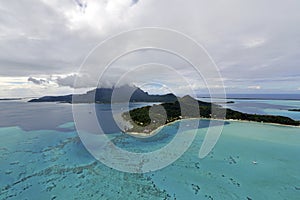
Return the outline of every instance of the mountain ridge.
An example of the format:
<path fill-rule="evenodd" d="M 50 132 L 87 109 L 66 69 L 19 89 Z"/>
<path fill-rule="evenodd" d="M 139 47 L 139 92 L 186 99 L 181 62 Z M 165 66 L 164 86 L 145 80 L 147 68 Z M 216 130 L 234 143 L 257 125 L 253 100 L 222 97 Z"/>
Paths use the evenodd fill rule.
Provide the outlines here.
<path fill-rule="evenodd" d="M 125 85 L 117 88 L 98 88 L 88 91 L 84 94 L 73 94 L 57 96 L 45 96 L 38 98 L 29 100 L 28 102 L 50 102 L 73 103 L 112 103 L 112 101 L 116 103 L 119 102 L 127 102 L 129 99 L 129 102 L 173 102 L 177 100 L 177 98 L 174 94 L 170 93 L 161 95 L 153 95 L 148 93 L 137 87 Z M 133 94 L 130 97 L 129 94 Z"/>

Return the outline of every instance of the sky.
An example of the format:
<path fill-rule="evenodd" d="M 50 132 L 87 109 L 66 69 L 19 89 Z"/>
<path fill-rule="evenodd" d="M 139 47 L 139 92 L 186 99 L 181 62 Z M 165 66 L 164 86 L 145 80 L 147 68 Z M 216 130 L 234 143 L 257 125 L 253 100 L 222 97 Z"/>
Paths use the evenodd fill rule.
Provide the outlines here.
<path fill-rule="evenodd" d="M 84 74 L 79 71 L 81 64 L 92 49 L 101 42 L 121 32 L 144 27 L 157 27 L 175 30 L 189 36 L 202 45 L 215 63 L 221 76 L 221 80 L 211 81 L 209 87 L 218 88 L 222 86 L 222 82 L 227 93 L 300 93 L 300 2 L 296 0 L 247 0 L 243 1 L 231 0 L 217 0 L 213 1 L 195 0 L 186 1 L 178 0 L 53 0 L 11 0 L 9 1 L 0 1 L 0 97 L 33 97 L 51 95 L 69 94 L 74 92 L 74 79 L 80 80 L 76 87 L 76 92 L 84 92 L 94 87 L 97 77 Z M 113 64 L 106 73 L 101 86 L 110 87 L 118 82 L 137 85 L 152 93 L 164 93 L 172 91 L 177 94 L 184 94 L 190 88 L 199 93 L 205 92 L 205 81 L 200 77 L 195 75 L 192 66 L 169 53 L 155 50 L 141 50 L 122 57 Z M 90 62 L 96 71 L 104 67 L 100 57 Z M 104 51 L 105 56 L 114 53 L 118 43 Z M 131 43 L 132 45 L 148 38 L 142 35 L 135 38 Z M 174 44 L 181 46 L 185 45 L 174 39 Z M 144 65 L 137 70 L 133 68 L 139 65 Z M 184 80 L 188 80 L 189 84 L 185 84 Z M 168 64 L 171 68 L 163 67 Z"/>

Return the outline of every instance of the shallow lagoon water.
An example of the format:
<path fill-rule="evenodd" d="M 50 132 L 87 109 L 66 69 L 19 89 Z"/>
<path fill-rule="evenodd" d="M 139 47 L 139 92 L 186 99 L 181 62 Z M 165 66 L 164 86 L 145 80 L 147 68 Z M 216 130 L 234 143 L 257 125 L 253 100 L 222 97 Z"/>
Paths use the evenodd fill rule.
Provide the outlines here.
<path fill-rule="evenodd" d="M 289 109 L 299 109 L 300 107 L 300 101 L 298 100 L 232 100 L 236 103 L 230 104 L 228 104 L 228 107 L 233 109 L 234 110 L 238 110 L 242 112 L 244 112 L 256 114 L 260 114 L 277 115 L 286 116 L 296 120 L 300 120 L 300 112 L 293 111 L 289 111 Z"/>
<path fill-rule="evenodd" d="M 289 117 L 295 120 L 300 120 L 300 112 L 294 111 L 289 111 L 289 109 L 300 109 L 300 100 L 272 100 L 252 99 L 215 99 L 214 102 L 223 102 L 232 101 L 235 103 L 225 104 L 219 104 L 227 108 L 230 108 L 234 110 L 251 114 L 260 114 L 275 115 L 279 115 Z M 209 102 L 211 100 L 208 98 L 199 98 L 199 100 L 205 101 Z"/>
<path fill-rule="evenodd" d="M 202 120 L 203 127 L 199 128 L 195 139 L 190 148 L 176 161 L 167 167 L 157 171 L 144 174 L 133 174 L 120 172 L 105 166 L 90 155 L 82 144 L 78 137 L 72 121 L 64 121 L 52 129 L 44 130 L 24 130 L 18 126 L 0 128 L 0 199 L 125 199 L 185 199 L 248 199 L 298 199 L 300 192 L 300 175 L 299 171 L 300 163 L 300 128 L 257 123 L 237 122 L 227 122 L 218 143 L 210 154 L 204 159 L 198 159 L 199 150 L 206 132 L 205 124 L 209 121 Z M 152 151 L 168 143 L 177 127 L 178 122 L 163 128 L 161 132 L 154 138 L 143 140 L 119 133 L 110 134 L 111 139 L 119 146 L 128 150 Z M 191 134 L 187 130 L 184 134 Z M 253 164 L 254 160 L 258 164 Z"/>

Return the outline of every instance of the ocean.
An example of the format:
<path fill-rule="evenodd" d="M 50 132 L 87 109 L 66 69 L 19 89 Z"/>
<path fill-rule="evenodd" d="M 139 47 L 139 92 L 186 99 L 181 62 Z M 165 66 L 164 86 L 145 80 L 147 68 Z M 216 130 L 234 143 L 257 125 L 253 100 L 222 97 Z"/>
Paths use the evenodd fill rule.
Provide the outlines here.
<path fill-rule="evenodd" d="M 18 101 L 0 101 L 0 199 L 165 199 L 231 199 L 273 199 L 299 199 L 300 193 L 300 155 L 300 128 L 250 122 L 244 122 L 226 121 L 221 135 L 217 143 L 209 155 L 202 159 L 198 158 L 199 150 L 207 130 L 208 120 L 201 120 L 194 140 L 186 152 L 178 159 L 168 166 L 159 170 L 142 174 L 122 172 L 106 166 L 92 157 L 79 139 L 72 116 L 72 105 L 57 103 L 29 103 Z M 108 125 L 109 136 L 116 146 L 130 151 L 151 152 L 164 146 L 170 142 L 178 129 L 178 122 L 166 126 L 156 135 L 151 138 L 142 139 L 126 135 L 116 129 L 115 125 Z M 278 113 L 289 116 L 295 119 L 300 119 L 299 112 L 291 114 L 288 108 L 300 108 L 299 101 L 277 100 L 238 100 L 234 99 L 235 103 L 226 105 L 245 112 Z M 102 114 L 110 110 L 109 106 L 100 104 L 95 106 Z M 145 104 L 133 103 L 130 108 L 144 106 Z M 184 134 L 192 134 L 193 130 L 185 130 Z M 94 104 L 82 104 L 83 109 Z"/>
<path fill-rule="evenodd" d="M 289 100 L 281 99 L 283 100 L 275 99 L 270 99 L 272 100 L 266 99 L 216 99 L 212 100 L 209 98 L 198 98 L 199 100 L 208 102 L 212 101 L 217 103 L 220 102 L 222 106 L 238 111 L 253 114 L 274 115 L 279 115 L 289 117 L 296 120 L 300 120 L 300 112 L 294 111 L 290 111 L 288 110 L 295 109 L 299 109 L 300 107 L 300 100 Z M 227 102 L 231 101 L 235 103 L 230 103 L 225 105 L 222 103 L 226 102 Z"/>

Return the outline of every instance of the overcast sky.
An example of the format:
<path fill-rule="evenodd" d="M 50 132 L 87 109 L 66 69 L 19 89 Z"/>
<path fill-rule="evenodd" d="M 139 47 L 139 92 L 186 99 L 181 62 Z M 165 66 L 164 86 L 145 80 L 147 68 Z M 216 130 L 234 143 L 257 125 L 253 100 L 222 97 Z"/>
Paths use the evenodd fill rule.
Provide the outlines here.
<path fill-rule="evenodd" d="M 300 93 L 300 0 L 294 0 L 218 0 L 212 1 L 192 0 L 188 1 L 176 0 L 52 0 L 11 0 L 9 1 L 0 1 L 0 97 L 13 97 L 53 95 L 73 92 L 73 82 L 77 75 L 79 67 L 89 52 L 100 42 L 115 34 L 135 28 L 146 27 L 161 27 L 177 30 L 193 38 L 204 47 L 219 68 L 227 93 Z M 168 60 L 169 65 L 191 82 L 193 89 L 200 91 L 204 86 L 202 80 L 198 80 L 189 66 L 164 52 L 142 51 L 121 59 L 107 72 L 106 85 L 109 86 L 113 84 L 134 65 Z M 158 84 L 148 85 L 147 89 L 154 93 L 166 92 L 168 86 L 172 84 L 172 90 L 178 93 L 184 93 L 185 89 L 179 80 L 166 68 L 160 71 L 158 66 L 153 66 L 155 73 L 151 74 L 148 67 L 148 73 L 141 71 L 142 76 L 135 74 L 133 80 L 125 79 L 130 83 L 142 86 L 144 80 Z M 81 82 L 80 90 L 84 91 L 92 87 L 89 77 L 79 77 L 86 80 Z M 113 47 L 106 51 L 114 51 Z M 215 87 L 221 86 L 217 83 Z"/>

